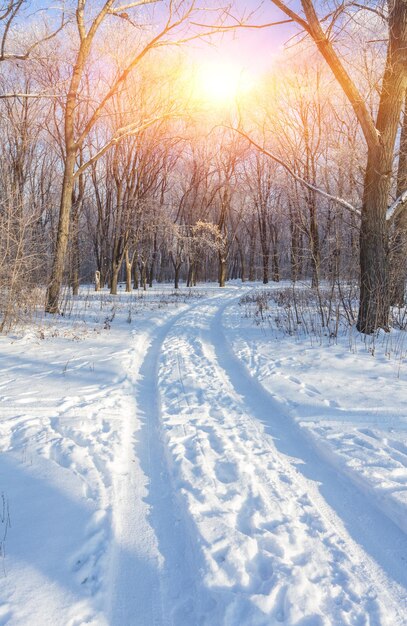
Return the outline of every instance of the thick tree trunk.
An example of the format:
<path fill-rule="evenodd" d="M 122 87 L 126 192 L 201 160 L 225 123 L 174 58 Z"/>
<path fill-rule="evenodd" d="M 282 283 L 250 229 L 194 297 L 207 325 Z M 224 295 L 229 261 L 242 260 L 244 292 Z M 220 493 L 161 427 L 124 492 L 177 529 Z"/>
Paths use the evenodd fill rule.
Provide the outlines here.
<path fill-rule="evenodd" d="M 369 150 L 368 157 L 360 234 L 360 301 L 357 325 L 357 329 L 364 334 L 371 334 L 378 328 L 387 328 L 389 319 L 388 250 L 388 238 L 386 218 L 386 213 L 389 195 L 390 181 L 389 169 L 385 171 L 386 160 L 383 149 L 374 150 Z"/>
<path fill-rule="evenodd" d="M 193 262 L 191 263 L 190 264 L 188 269 L 187 282 L 187 287 L 191 287 L 194 286 L 195 282 L 195 267 Z"/>
<path fill-rule="evenodd" d="M 407 0 L 396 0 L 390 4 L 389 25 L 389 43 L 376 126 L 380 140 L 375 144 L 369 145 L 364 191 L 360 237 L 360 305 L 357 326 L 358 330 L 366 334 L 371 334 L 378 328 L 387 328 L 390 314 L 390 290 L 388 264 L 388 225 L 386 221 L 386 214 L 390 193 L 391 177 L 394 155 L 394 148 L 407 86 Z"/>
<path fill-rule="evenodd" d="M 219 254 L 219 286 L 223 288 L 226 284 L 227 266 L 226 262 L 226 258 L 223 255 Z"/>
<path fill-rule="evenodd" d="M 100 271 L 96 270 L 95 275 L 95 291 L 100 291 L 101 282 L 100 281 Z"/>
<path fill-rule="evenodd" d="M 118 285 L 118 278 L 121 267 L 121 262 L 119 263 L 114 263 L 112 267 L 111 285 L 110 290 L 110 294 L 113 295 L 117 295 Z"/>
<path fill-rule="evenodd" d="M 58 229 L 51 275 L 46 296 L 45 312 L 54 314 L 59 312 L 59 298 L 63 280 L 65 260 L 67 249 L 69 236 L 70 218 L 72 202 L 72 195 L 74 180 L 75 152 L 72 148 L 66 158 L 60 206 Z"/>

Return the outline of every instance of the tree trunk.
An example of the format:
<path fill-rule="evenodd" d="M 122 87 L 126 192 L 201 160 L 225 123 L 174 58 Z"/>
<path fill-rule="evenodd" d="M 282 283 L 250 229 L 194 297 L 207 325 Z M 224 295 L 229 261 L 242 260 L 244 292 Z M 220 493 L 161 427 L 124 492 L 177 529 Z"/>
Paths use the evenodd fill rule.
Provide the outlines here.
<path fill-rule="evenodd" d="M 140 276 L 140 283 L 144 291 L 148 290 L 147 289 L 147 278 L 146 265 L 145 261 L 141 261 L 139 264 Z"/>
<path fill-rule="evenodd" d="M 395 143 L 406 92 L 407 74 L 407 0 L 395 0 L 389 7 L 389 42 L 376 125 L 379 139 L 376 144 L 369 145 L 364 190 L 360 237 L 360 302 L 357 326 L 358 330 L 366 334 L 371 334 L 378 328 L 387 329 L 390 311 L 390 291 L 388 265 L 388 227 L 386 215 L 390 193 L 391 179 Z"/>
<path fill-rule="evenodd" d="M 312 270 L 312 288 L 318 288 L 320 276 L 320 247 L 318 226 L 315 194 L 312 192 L 309 199 L 310 229 L 310 235 L 309 233 L 310 241 L 311 264 Z"/>
<path fill-rule="evenodd" d="M 137 290 L 139 289 L 139 282 L 138 275 L 137 264 L 135 261 L 133 264 L 133 288 Z"/>
<path fill-rule="evenodd" d="M 234 255 L 231 268 L 230 267 L 229 274 L 229 279 L 234 280 L 238 277 L 238 261 L 236 255 Z"/>
<path fill-rule="evenodd" d="M 269 253 L 268 251 L 264 252 L 264 250 L 262 255 L 263 275 L 263 284 L 268 284 L 269 280 Z"/>
<path fill-rule="evenodd" d="M 110 292 L 111 295 L 117 295 L 118 283 L 118 276 L 120 271 L 121 265 L 121 263 L 114 263 L 112 267 L 111 285 Z"/>
<path fill-rule="evenodd" d="M 101 282 L 100 281 L 100 271 L 96 270 L 95 275 L 95 290 L 96 292 L 100 291 Z"/>
<path fill-rule="evenodd" d="M 272 281 L 275 282 L 279 282 L 280 280 L 279 261 L 277 248 L 275 247 L 273 248 L 272 259 Z"/>
<path fill-rule="evenodd" d="M 386 216 L 390 184 L 390 167 L 386 172 L 385 167 L 389 160 L 383 147 L 368 150 L 368 161 L 365 180 L 360 236 L 360 301 L 357 325 L 357 329 L 364 334 L 371 334 L 378 328 L 387 328 L 389 315 L 388 262 L 388 238 Z"/>
<path fill-rule="evenodd" d="M 279 282 L 280 280 L 279 258 L 278 249 L 278 227 L 274 224 L 270 224 L 270 232 L 272 244 L 272 258 L 271 256 L 272 264 L 272 282 Z"/>
<path fill-rule="evenodd" d="M 74 180 L 75 150 L 71 149 L 67 154 L 65 164 L 63 183 L 61 197 L 57 236 L 50 280 L 47 290 L 46 299 L 45 311 L 54 314 L 58 313 L 59 309 L 59 298 L 63 280 L 65 260 L 69 236 L 70 218 L 72 202 L 72 195 Z"/>
<path fill-rule="evenodd" d="M 148 285 L 151 289 L 153 285 L 154 275 L 154 271 L 155 263 L 154 259 L 153 259 L 150 265 L 148 273 Z"/>
<path fill-rule="evenodd" d="M 393 242 L 392 240 L 390 263 L 391 265 L 391 285 L 390 304 L 396 306 L 403 306 L 405 299 L 405 290 L 407 274 L 407 208 L 395 218 Z M 396 194 L 398 198 L 407 188 L 407 93 L 406 91 L 403 117 L 403 121 L 400 142 L 400 151 L 397 180 L 397 190 Z"/>
<path fill-rule="evenodd" d="M 255 256 L 256 238 L 255 235 L 251 235 L 250 239 L 249 260 L 249 271 L 248 280 L 251 282 L 255 281 L 255 268 L 254 264 Z"/>
<path fill-rule="evenodd" d="M 72 292 L 74 296 L 77 296 L 79 292 L 80 278 L 79 280 L 80 272 L 80 257 L 79 234 L 79 207 L 77 202 L 75 202 L 72 207 L 72 235 L 71 248 L 72 246 L 71 255 L 71 280 Z"/>
<path fill-rule="evenodd" d="M 245 256 L 243 250 L 241 246 L 239 246 L 240 266 L 240 276 L 242 283 L 246 281 L 245 270 Z"/>
<path fill-rule="evenodd" d="M 395 218 L 395 234 L 392 246 L 392 276 L 391 297 L 390 304 L 394 306 L 405 306 L 405 293 L 407 274 L 407 210 L 405 210 Z"/>
<path fill-rule="evenodd" d="M 226 261 L 225 257 L 221 254 L 219 256 L 219 287 L 224 287 L 226 284 L 226 274 L 227 270 L 226 265 Z"/>
<path fill-rule="evenodd" d="M 187 287 L 191 287 L 194 286 L 195 282 L 195 271 L 194 264 L 192 261 L 189 265 L 188 271 L 187 282 Z"/>
<path fill-rule="evenodd" d="M 177 289 L 179 288 L 179 281 L 180 267 L 182 266 L 176 265 L 174 267 L 174 288 Z"/>
<path fill-rule="evenodd" d="M 153 284 L 155 269 L 158 252 L 157 243 L 157 234 L 155 231 L 154 238 L 154 244 L 152 258 L 149 270 L 149 276 L 148 280 L 149 284 L 149 287 L 152 288 Z"/>
<path fill-rule="evenodd" d="M 130 259 L 129 253 L 126 249 L 125 257 L 126 279 L 126 287 L 125 291 L 129 293 L 130 292 L 132 291 L 132 262 Z"/>

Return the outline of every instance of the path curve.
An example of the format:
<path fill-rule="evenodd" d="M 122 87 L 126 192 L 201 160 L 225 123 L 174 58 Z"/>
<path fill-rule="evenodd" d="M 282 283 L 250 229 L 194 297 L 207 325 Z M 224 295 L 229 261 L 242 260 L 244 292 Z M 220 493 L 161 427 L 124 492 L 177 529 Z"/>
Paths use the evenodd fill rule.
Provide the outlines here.
<path fill-rule="evenodd" d="M 264 625 L 281 622 L 289 623 L 336 624 L 370 623 L 393 626 L 403 624 L 406 576 L 403 559 L 407 556 L 406 536 L 391 522 L 344 476 L 340 475 L 317 452 L 301 430 L 263 388 L 254 380 L 232 352 L 222 328 L 222 312 L 237 295 L 226 291 L 220 303 L 204 302 L 179 316 L 156 341 L 156 352 L 163 350 L 158 377 L 162 400 L 161 423 L 168 449 L 172 483 L 180 493 L 185 527 L 191 529 L 189 542 L 196 536 L 195 548 L 203 563 L 203 580 L 197 580 L 195 595 L 197 624 Z"/>

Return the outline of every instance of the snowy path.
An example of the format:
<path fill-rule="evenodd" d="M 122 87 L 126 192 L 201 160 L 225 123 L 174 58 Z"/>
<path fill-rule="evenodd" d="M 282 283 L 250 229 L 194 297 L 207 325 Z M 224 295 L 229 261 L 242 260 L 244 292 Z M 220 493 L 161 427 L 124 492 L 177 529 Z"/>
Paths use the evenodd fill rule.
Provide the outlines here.
<path fill-rule="evenodd" d="M 172 456 L 174 477 L 187 505 L 205 561 L 205 575 L 200 587 L 205 612 L 198 623 L 211 624 L 353 624 L 357 623 L 404 624 L 407 544 L 405 535 L 384 515 L 344 476 L 339 474 L 320 456 L 301 431 L 244 368 L 230 350 L 222 331 L 221 314 L 225 305 L 207 305 L 183 316 L 173 328 L 164 344 L 160 383 L 163 394 L 163 419 Z"/>
<path fill-rule="evenodd" d="M 144 354 L 141 364 L 132 355 L 127 365 L 129 376 L 139 373 L 133 380 L 137 420 L 141 420 L 141 429 L 136 423 L 128 422 L 124 445 L 128 447 L 126 458 L 131 462 L 122 478 L 116 497 L 117 505 L 115 516 L 117 520 L 116 533 L 118 544 L 126 546 L 126 550 L 119 549 L 114 558 L 112 581 L 112 604 L 109 623 L 113 626 L 135 623 L 139 626 L 147 626 L 172 624 L 176 620 L 183 624 L 195 624 L 193 594 L 190 577 L 194 565 L 191 561 L 186 533 L 179 515 L 169 476 L 165 450 L 160 435 L 160 406 L 157 379 L 158 363 L 163 342 L 171 328 L 185 314 L 181 313 L 159 327 L 155 327 L 144 333 L 139 331 L 134 333 L 133 342 L 138 345 L 137 354 Z M 141 338 L 145 341 L 139 344 Z"/>
<path fill-rule="evenodd" d="M 19 626 L 234 626 L 401 626 L 405 624 L 407 575 L 407 537 L 370 493 L 315 443 L 315 438 L 292 418 L 287 405 L 251 375 L 240 352 L 233 351 L 235 332 L 224 322 L 243 290 L 232 286 L 220 292 L 215 289 L 180 305 L 149 308 L 130 324 L 125 310 L 106 333 L 86 330 L 80 341 L 58 337 L 44 343 L 28 340 L 12 343 L 4 353 L 0 375 L 0 490 L 9 498 L 12 525 L 8 532 L 0 599 L 0 625 Z"/>

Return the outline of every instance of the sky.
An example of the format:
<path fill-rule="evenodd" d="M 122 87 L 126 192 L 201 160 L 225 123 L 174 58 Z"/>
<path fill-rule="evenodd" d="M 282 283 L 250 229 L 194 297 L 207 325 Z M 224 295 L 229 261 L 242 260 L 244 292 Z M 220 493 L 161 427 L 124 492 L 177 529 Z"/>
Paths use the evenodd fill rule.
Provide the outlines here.
<path fill-rule="evenodd" d="M 270 67 L 272 61 L 281 50 L 284 44 L 295 33 L 295 27 L 289 24 L 262 29 L 239 29 L 234 32 L 215 37 L 210 40 L 197 41 L 187 47 L 187 53 L 190 57 L 211 62 L 222 62 L 239 65 L 243 69 L 255 74 L 263 72 Z M 253 14 L 248 21 L 252 24 L 262 24 L 285 19 L 284 14 L 274 6 L 271 0 L 237 0 L 232 2 L 231 14 L 238 19 Z M 33 16 L 43 9 L 48 9 L 47 14 L 48 19 L 59 19 L 60 13 L 59 7 L 64 3 L 66 8 L 74 10 L 76 6 L 76 0 L 57 1 L 53 3 L 48 0 L 30 0 L 24 17 L 30 14 Z M 168 3 L 159 1 L 156 5 L 151 5 L 145 10 L 156 18 L 161 14 L 161 10 L 166 17 L 167 13 L 164 6 Z M 197 5 L 206 4 L 213 7 L 218 7 L 227 3 L 223 0 L 197 0 Z M 87 15 L 91 13 L 92 9 L 103 4 L 105 0 L 87 0 Z M 122 0 L 117 0 L 119 6 Z M 121 4 L 126 4 L 125 0 Z"/>
<path fill-rule="evenodd" d="M 291 24 L 283 24 L 278 26 L 261 29 L 240 28 L 235 31 L 213 39 L 211 43 L 205 42 L 196 43 L 194 47 L 197 58 L 203 55 L 210 61 L 219 61 L 229 63 L 234 63 L 253 73 L 261 73 L 268 68 L 295 31 L 295 27 Z M 233 4 L 232 14 L 238 18 L 242 16 L 247 16 L 258 7 L 256 11 L 247 23 L 259 25 L 285 19 L 284 14 L 269 0 L 261 4 L 253 0 L 241 1 Z"/>

